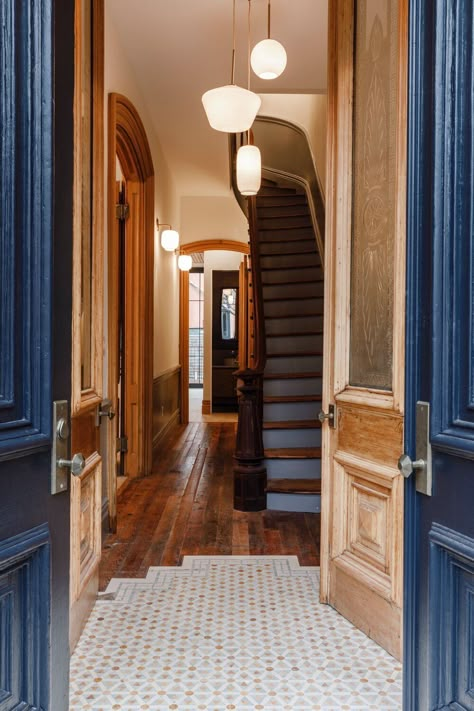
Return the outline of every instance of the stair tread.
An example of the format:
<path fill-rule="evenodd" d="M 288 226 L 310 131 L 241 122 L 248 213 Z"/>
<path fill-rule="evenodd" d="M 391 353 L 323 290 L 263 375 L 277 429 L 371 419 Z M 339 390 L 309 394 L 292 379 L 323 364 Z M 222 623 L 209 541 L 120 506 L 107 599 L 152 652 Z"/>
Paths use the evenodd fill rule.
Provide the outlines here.
<path fill-rule="evenodd" d="M 297 448 L 273 448 L 264 450 L 264 456 L 268 459 L 319 459 L 321 456 L 321 447 L 299 447 Z"/>
<path fill-rule="evenodd" d="M 323 283 L 324 279 L 304 278 L 301 277 L 297 280 L 285 281 L 267 282 L 262 280 L 262 286 L 278 286 L 295 285 L 303 283 L 307 283 L 309 284 L 313 283 L 315 284 L 319 283 Z M 324 296 L 321 294 L 320 299 Z M 299 298 L 304 298 L 303 296 Z"/>
<path fill-rule="evenodd" d="M 323 352 L 320 350 L 312 351 L 296 352 L 293 351 L 289 352 L 283 352 L 267 353 L 267 359 L 272 358 L 289 357 L 293 357 L 318 356 L 322 356 Z"/>
<path fill-rule="evenodd" d="M 300 372 L 272 373 L 264 374 L 264 379 L 272 380 L 289 379 L 301 379 L 322 377 L 322 373 L 317 371 L 308 372 Z"/>
<path fill-rule="evenodd" d="M 321 424 L 319 420 L 291 420 L 289 421 L 265 421 L 263 424 L 263 430 L 274 430 L 287 429 L 291 430 L 304 429 L 321 429 Z"/>
<path fill-rule="evenodd" d="M 280 338 L 293 337 L 314 336 L 323 335 L 323 330 L 312 330 L 314 331 L 282 332 L 276 333 L 266 334 L 266 338 Z"/>
<path fill-rule="evenodd" d="M 266 492 L 269 493 L 289 493 L 312 494 L 321 494 L 321 479 L 267 479 Z"/>
<path fill-rule="evenodd" d="M 285 265 L 284 267 L 280 266 L 273 266 L 261 267 L 261 272 L 270 271 L 281 270 L 283 269 L 287 271 L 290 270 L 296 270 L 311 267 L 315 269 L 321 268 L 321 264 L 311 264 L 309 265 Z M 265 258 L 271 256 L 289 256 L 287 255 L 266 255 L 266 257 L 260 257 Z M 293 283 L 299 283 L 298 281 Z"/>
<path fill-rule="evenodd" d="M 264 302 L 274 302 L 285 301 L 283 302 L 292 301 L 307 301 L 313 299 L 323 299 L 323 295 L 318 295 L 314 294 L 314 295 L 297 296 L 275 297 L 264 297 Z M 274 286 L 273 284 L 271 285 L 267 284 L 263 286 Z"/>
<path fill-rule="evenodd" d="M 316 402 L 321 401 L 322 398 L 321 395 L 284 395 L 280 396 L 264 396 L 263 401 L 265 403 L 280 403 L 303 402 Z"/>
<path fill-rule="evenodd" d="M 270 320 L 287 319 L 285 320 L 296 318 L 306 318 L 313 317 L 311 318 L 323 316 L 323 311 L 319 312 L 315 312 L 303 313 L 296 315 L 286 316 L 288 315 L 274 315 L 264 316 L 265 320 Z M 271 335 L 270 333 L 266 335 Z"/>

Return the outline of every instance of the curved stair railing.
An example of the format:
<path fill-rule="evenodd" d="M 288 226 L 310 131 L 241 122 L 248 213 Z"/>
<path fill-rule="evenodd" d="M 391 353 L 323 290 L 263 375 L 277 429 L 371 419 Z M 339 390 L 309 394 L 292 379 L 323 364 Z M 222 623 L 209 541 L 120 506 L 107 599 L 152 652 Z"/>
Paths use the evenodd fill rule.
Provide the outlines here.
<path fill-rule="evenodd" d="M 265 331 L 265 319 L 262 274 L 262 263 L 268 265 L 268 255 L 261 260 L 258 210 L 256 197 L 246 198 L 239 193 L 236 186 L 235 163 L 237 150 L 244 142 L 244 135 L 231 135 L 230 143 L 231 184 L 238 202 L 248 218 L 250 247 L 250 279 L 251 293 L 249 306 L 252 311 L 250 318 L 253 345 L 250 353 L 240 360 L 240 369 L 237 373 L 239 397 L 239 413 L 235 453 L 234 480 L 234 508 L 244 511 L 261 510 L 267 508 L 267 492 L 277 491 L 286 480 L 267 482 L 267 465 L 273 464 L 265 458 L 270 452 L 264 450 L 263 428 L 272 427 L 272 423 L 264 423 L 264 381 L 269 384 L 268 378 L 275 381 L 275 374 L 265 375 L 267 335 Z M 267 117 L 257 117 L 253 130 L 255 141 L 262 153 L 263 174 L 267 184 L 295 186 L 297 191 L 306 195 L 319 261 L 320 282 L 322 279 L 324 239 L 324 199 L 306 134 L 302 129 L 285 121 Z M 306 479 L 297 479 L 301 490 L 305 495 L 318 493 L 313 484 Z M 304 451 L 305 457 L 318 457 L 317 448 L 306 447 Z M 266 396 L 266 408 L 274 406 L 273 402 L 279 398 Z M 262 238 L 263 255 L 268 253 L 268 238 Z M 294 401 L 319 399 L 299 396 Z M 317 427 L 317 423 L 305 422 L 304 427 Z M 285 451 L 284 456 L 295 454 L 296 450 Z M 307 373 L 290 377 L 308 377 Z M 267 336 L 272 342 L 272 333 Z M 297 333 L 303 338 L 307 334 Z"/>

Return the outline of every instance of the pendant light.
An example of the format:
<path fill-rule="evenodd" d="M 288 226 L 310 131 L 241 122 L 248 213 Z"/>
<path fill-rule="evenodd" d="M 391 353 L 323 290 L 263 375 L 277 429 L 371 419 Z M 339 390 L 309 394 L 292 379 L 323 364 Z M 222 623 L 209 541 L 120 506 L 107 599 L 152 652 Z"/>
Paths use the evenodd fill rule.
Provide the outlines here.
<path fill-rule="evenodd" d="M 189 271 L 192 267 L 192 256 L 190 255 L 182 254 L 178 256 L 178 268 L 182 271 Z"/>
<path fill-rule="evenodd" d="M 274 79 L 281 75 L 286 67 L 287 61 L 286 51 L 281 43 L 271 38 L 271 0 L 268 0 L 268 38 L 258 43 L 254 48 L 251 55 L 251 61 L 252 69 L 259 78 L 269 80 Z"/>
<path fill-rule="evenodd" d="M 247 145 L 243 145 L 237 150 L 236 169 L 236 173 L 237 187 L 240 193 L 245 196 L 249 196 L 257 194 L 261 185 L 261 156 L 260 151 L 257 146 L 253 145 L 250 129 L 247 133 Z M 248 87 L 250 87 L 250 51 L 251 9 L 251 0 L 248 0 L 248 53 L 247 55 Z"/>
<path fill-rule="evenodd" d="M 209 123 L 213 129 L 229 133 L 239 133 L 247 131 L 251 126 L 260 107 L 261 103 L 260 97 L 256 94 L 235 84 L 235 27 L 236 21 L 235 0 L 233 0 L 233 44 L 232 57 L 231 80 L 230 84 L 207 91 L 202 97 L 202 101 Z"/>

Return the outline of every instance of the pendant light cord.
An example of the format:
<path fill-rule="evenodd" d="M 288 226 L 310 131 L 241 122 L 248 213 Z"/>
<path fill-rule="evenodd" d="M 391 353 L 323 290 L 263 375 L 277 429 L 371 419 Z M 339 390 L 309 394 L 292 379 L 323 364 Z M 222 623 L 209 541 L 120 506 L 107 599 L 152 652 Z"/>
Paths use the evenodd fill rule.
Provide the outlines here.
<path fill-rule="evenodd" d="M 250 58 L 251 56 L 251 38 L 250 34 L 251 30 L 251 0 L 248 0 L 248 36 L 247 59 L 247 89 L 250 90 L 251 66 Z"/>
<path fill-rule="evenodd" d="M 233 43 L 232 56 L 231 79 L 231 84 L 234 85 L 235 83 L 235 74 L 236 52 L 236 0 L 233 0 Z"/>
<path fill-rule="evenodd" d="M 268 0 L 268 39 L 270 39 L 271 35 L 271 0 Z"/>

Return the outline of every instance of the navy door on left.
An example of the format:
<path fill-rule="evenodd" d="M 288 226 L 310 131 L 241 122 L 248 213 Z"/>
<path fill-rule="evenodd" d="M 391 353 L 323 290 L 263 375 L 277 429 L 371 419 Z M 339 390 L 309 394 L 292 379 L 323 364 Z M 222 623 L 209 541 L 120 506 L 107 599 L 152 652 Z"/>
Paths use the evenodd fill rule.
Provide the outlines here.
<path fill-rule="evenodd" d="M 51 494 L 52 409 L 54 400 L 67 400 L 70 394 L 73 142 L 74 0 L 2 0 L 0 7 L 0 461 L 0 711 L 36 709 L 62 711 L 68 709 L 69 493 Z"/>

